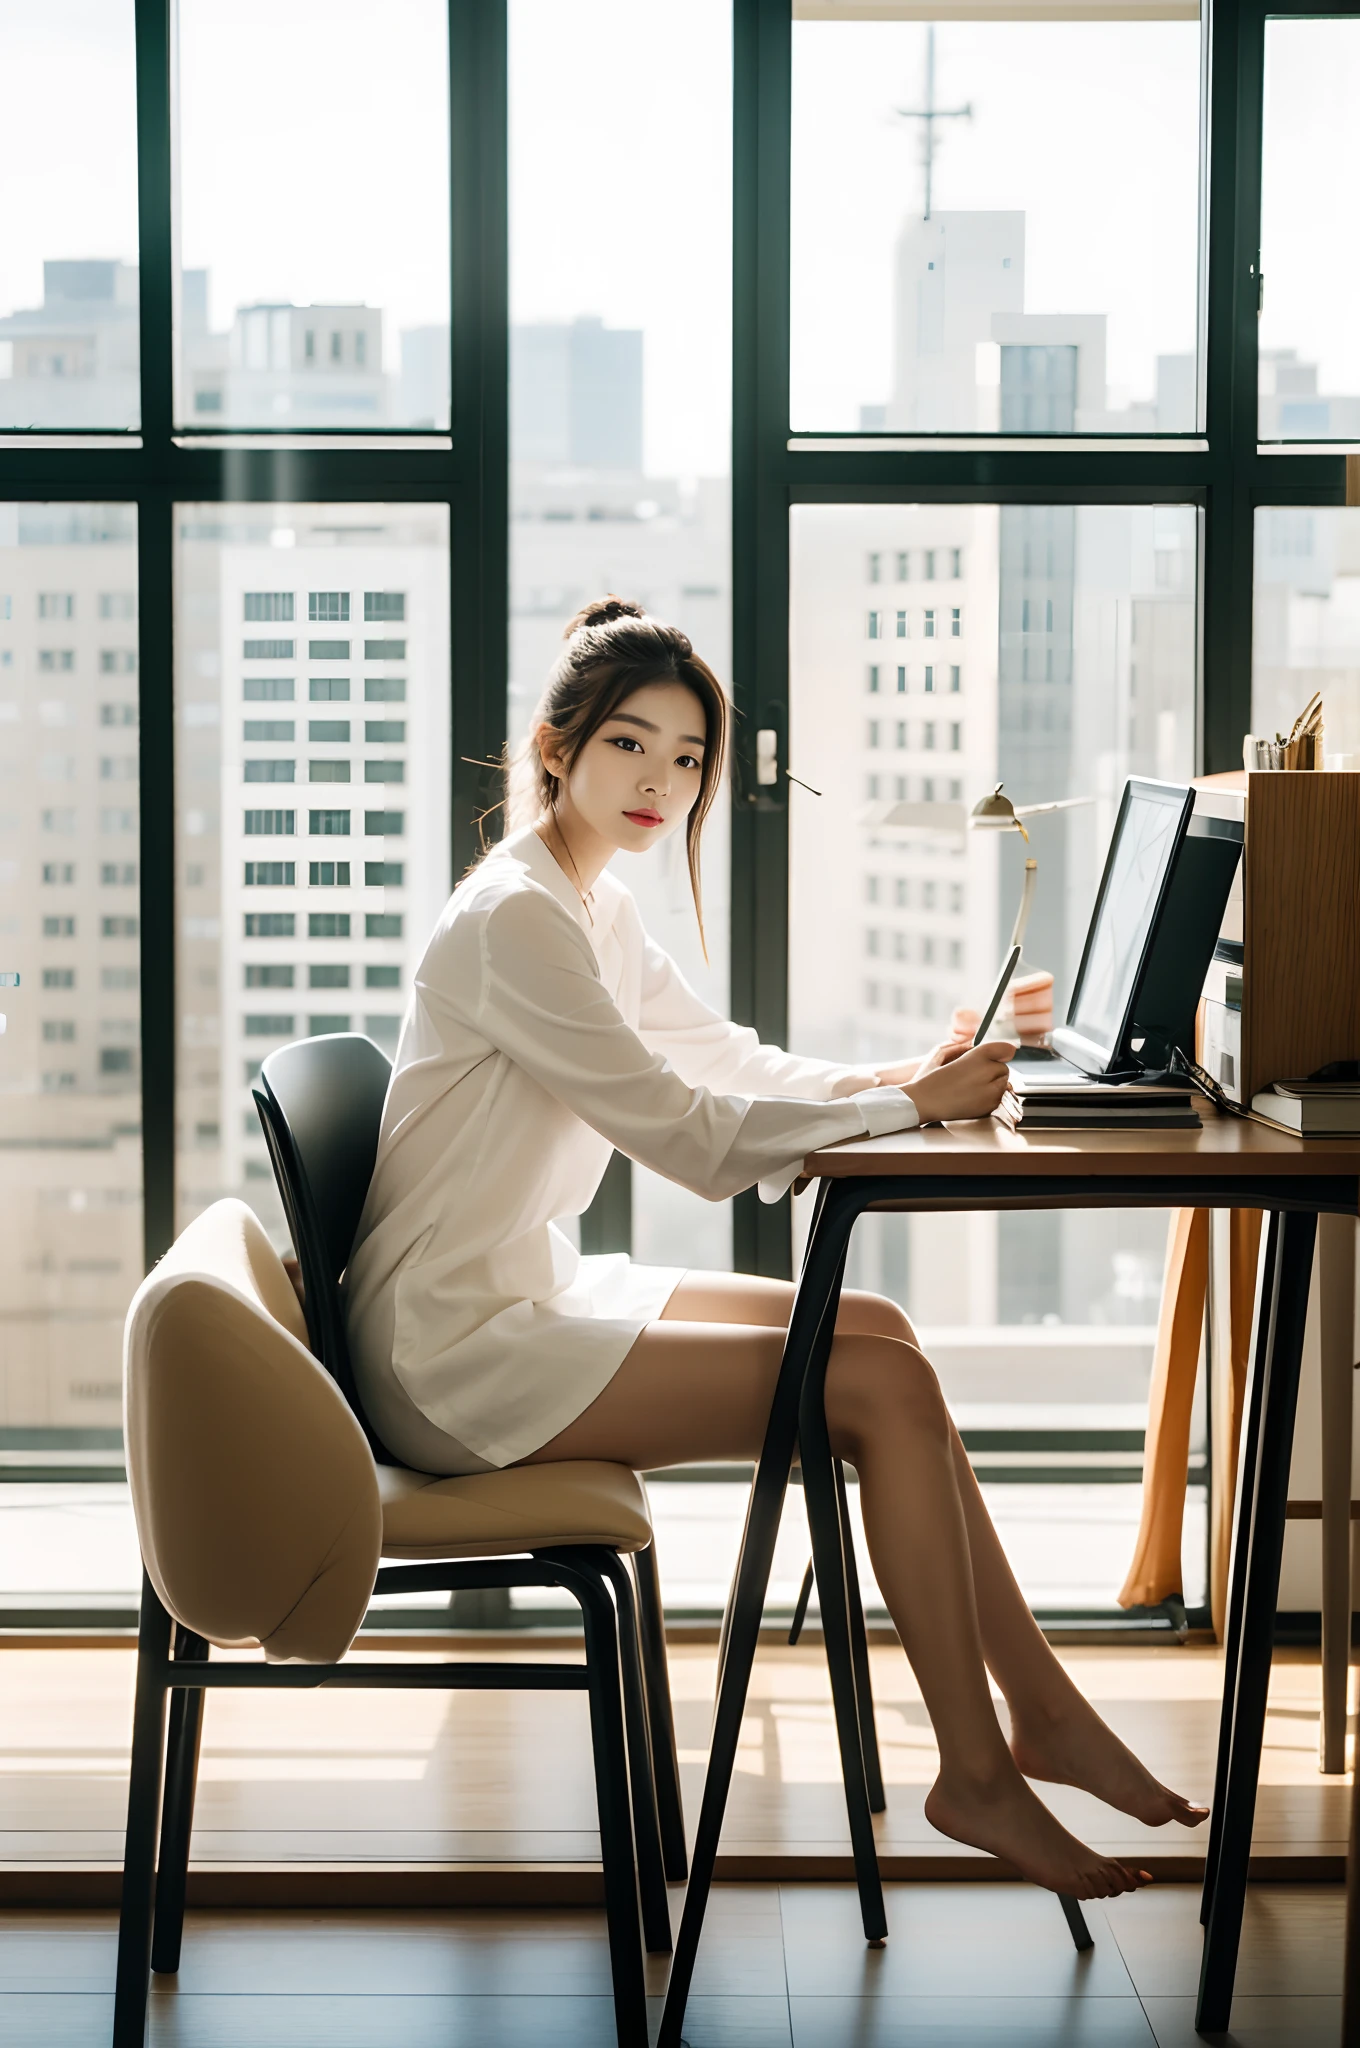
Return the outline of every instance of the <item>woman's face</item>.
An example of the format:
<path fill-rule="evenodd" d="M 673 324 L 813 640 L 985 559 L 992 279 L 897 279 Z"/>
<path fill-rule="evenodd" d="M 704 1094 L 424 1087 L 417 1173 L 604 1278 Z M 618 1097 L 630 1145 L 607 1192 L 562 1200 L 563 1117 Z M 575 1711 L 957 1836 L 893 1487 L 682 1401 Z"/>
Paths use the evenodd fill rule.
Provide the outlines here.
<path fill-rule="evenodd" d="M 680 827 L 699 796 L 705 745 L 705 718 L 700 698 L 688 687 L 675 681 L 642 685 L 628 696 L 583 746 L 566 779 L 566 795 L 580 819 L 613 846 L 631 852 L 642 851 Z"/>

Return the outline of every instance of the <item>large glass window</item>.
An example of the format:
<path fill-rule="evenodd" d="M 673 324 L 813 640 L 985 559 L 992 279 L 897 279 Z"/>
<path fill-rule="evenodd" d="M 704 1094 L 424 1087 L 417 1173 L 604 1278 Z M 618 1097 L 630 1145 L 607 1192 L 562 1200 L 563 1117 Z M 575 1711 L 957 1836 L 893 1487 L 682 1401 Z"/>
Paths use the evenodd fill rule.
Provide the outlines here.
<path fill-rule="evenodd" d="M 721 677 L 728 664 L 729 515 L 731 0 L 589 0 L 565 9 L 555 0 L 510 0 L 511 394 L 512 456 L 510 738 L 521 739 L 569 618 L 586 599 L 614 590 L 682 627 Z M 704 870 L 707 961 L 701 948 L 680 840 L 618 863 L 651 931 L 711 1003 L 727 1005 L 727 816 L 720 799 L 706 831 Z M 633 1254 L 658 1263 L 727 1268 L 732 1263 L 729 1213 L 636 1166 L 632 1172 Z"/>
<path fill-rule="evenodd" d="M 9 1449 L 42 1448 L 56 1429 L 68 1444 L 117 1443 L 121 1417 L 121 1357 L 123 1314 L 143 1272 L 139 956 L 139 833 L 136 519 L 129 506 L 8 504 L 0 506 L 0 961 L 3 973 L 0 1104 L 4 1333 L 0 1439 Z"/>
<path fill-rule="evenodd" d="M 377 15 L 360 1 L 179 0 L 181 232 L 178 417 L 190 427 L 447 427 L 449 418 L 450 268 L 447 8 L 443 0 L 405 0 Z"/>
<path fill-rule="evenodd" d="M 1326 766 L 1360 770 L 1360 508 L 1272 507 L 1256 511 L 1252 701 L 1252 730 L 1262 735 L 1287 733 L 1315 690 L 1323 695 Z"/>
<path fill-rule="evenodd" d="M 948 1033 L 955 1008 L 981 1005 L 1002 958 L 1027 855 L 1038 858 L 1037 892 L 1021 971 L 1051 970 L 1062 1021 L 1124 779 L 1134 772 L 1181 780 L 1195 771 L 1197 515 L 1189 508 L 915 505 L 798 506 L 792 520 L 791 767 L 820 791 L 791 790 L 790 1036 L 800 1050 L 842 1060 L 879 1061 L 921 1051 Z M 1166 1216 L 1142 1211 L 1034 1212 L 982 1216 L 865 1217 L 852 1240 L 850 1280 L 900 1299 L 923 1333 L 963 1429 L 1142 1430 L 1163 1270 Z M 1128 1557 L 1131 1489 L 1101 1488 L 1083 1512 L 1112 1599 Z M 969 808 L 1000 781 L 1017 804 L 1079 797 L 1079 807 L 1028 821 L 1030 840 L 966 830 Z M 1031 1537 L 1028 1591 L 1046 1605 L 1059 1581 L 1072 1602 L 1078 1581 Z M 1081 1503 L 1069 1488 L 1060 1500 L 1059 1533 Z"/>
<path fill-rule="evenodd" d="M 0 71 L 5 99 L 0 135 L 0 428 L 130 428 L 139 424 L 139 304 L 134 17 L 133 0 L 44 0 L 41 6 L 0 9 Z"/>
<path fill-rule="evenodd" d="M 1343 209 L 1354 184 L 1354 111 L 1360 91 L 1360 19 L 1275 19 L 1266 22 L 1262 179 L 1259 433 L 1264 441 L 1360 440 L 1360 286 L 1353 263 L 1338 254 L 1333 206 Z"/>
<path fill-rule="evenodd" d="M 846 9 L 860 19 L 828 20 L 829 7 L 795 5 L 794 35 L 792 253 L 792 423 L 796 429 L 926 432 L 1192 432 L 1197 426 L 1200 31 L 1194 2 L 1125 20 L 1131 9 L 1080 8 L 1083 19 L 975 20 L 870 19 L 919 9 Z"/>
<path fill-rule="evenodd" d="M 448 523 L 445 507 L 272 505 L 181 507 L 178 546 L 177 703 L 180 1224 L 225 1193 L 245 1197 L 286 1244 L 286 1234 L 250 1088 L 263 1058 L 289 1039 L 329 1032 L 361 1031 L 393 1055 L 415 966 L 449 890 Z"/>

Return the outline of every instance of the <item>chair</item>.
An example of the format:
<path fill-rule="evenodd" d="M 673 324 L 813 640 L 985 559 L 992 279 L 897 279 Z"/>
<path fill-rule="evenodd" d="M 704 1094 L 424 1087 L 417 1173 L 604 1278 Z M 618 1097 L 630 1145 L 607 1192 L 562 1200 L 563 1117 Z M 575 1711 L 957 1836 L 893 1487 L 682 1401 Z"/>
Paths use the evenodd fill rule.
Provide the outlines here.
<path fill-rule="evenodd" d="M 668 1951 L 670 1938 L 629 1581 L 619 1556 L 646 1551 L 652 1536 L 642 1484 L 628 1467 L 583 1461 L 441 1480 L 375 1461 L 358 1421 L 310 1349 L 295 1292 L 257 1217 L 241 1202 L 227 1199 L 203 1212 L 142 1284 L 129 1311 L 125 1345 L 126 1457 L 144 1568 L 113 2034 L 114 2048 L 142 2048 L 150 1970 L 173 1973 L 179 1962 L 204 1690 L 219 1685 L 293 1689 L 325 1686 L 585 1690 L 588 1695 L 619 2048 L 645 2048 L 647 2033 L 638 1903 L 649 1948 Z M 586 1644 L 583 1664 L 345 1660 L 373 1593 L 491 1586 L 560 1585 L 580 1604 Z M 209 1647 L 264 1647 L 264 1661 L 209 1657 Z M 382 1556 L 418 1561 L 379 1568 Z"/>
<path fill-rule="evenodd" d="M 390 1061 L 372 1041 L 358 1034 L 331 1034 L 292 1043 L 265 1059 L 254 1095 L 301 1271 L 304 1309 L 312 1351 L 331 1374 L 360 1423 L 378 1464 L 396 1464 L 363 1414 L 352 1371 L 339 1283 L 353 1246 L 376 1159 L 382 1112 L 391 1073 Z M 647 1782 L 635 1785 L 635 1798 L 649 1792 L 655 1803 L 659 1823 L 665 1879 L 679 1882 L 688 1874 L 658 1568 L 653 1544 L 633 1553 L 638 1628 L 626 1627 L 623 1652 L 627 1665 L 639 1660 L 653 1767 Z M 611 1567 L 622 1616 L 633 1604 L 616 1558 Z M 461 1582 L 466 1589 L 485 1590 L 470 1577 Z"/>

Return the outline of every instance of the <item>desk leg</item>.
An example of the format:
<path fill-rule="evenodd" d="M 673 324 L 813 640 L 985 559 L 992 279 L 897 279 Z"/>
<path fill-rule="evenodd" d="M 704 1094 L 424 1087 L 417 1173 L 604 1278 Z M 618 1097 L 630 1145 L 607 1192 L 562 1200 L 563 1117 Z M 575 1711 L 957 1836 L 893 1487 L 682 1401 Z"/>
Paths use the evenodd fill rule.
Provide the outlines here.
<path fill-rule="evenodd" d="M 656 2048 L 678 2048 L 718 1847 L 782 1509 L 798 1433 L 798 1406 L 803 1380 L 820 1347 L 829 1354 L 851 1217 L 826 1232 L 814 1226 L 794 1305 L 769 1422 L 748 1505 L 746 1523 L 726 1616 L 708 1766 L 690 1862 L 690 1873 Z"/>
<path fill-rule="evenodd" d="M 1322 1545 L 1322 1696 L 1320 1770 L 1338 1775 L 1346 1770 L 1347 1699 L 1351 1626 L 1350 1523 L 1354 1350 L 1355 1220 L 1335 1214 L 1320 1217 L 1317 1261 L 1320 1322 L 1322 1445 L 1321 1525 Z"/>
<path fill-rule="evenodd" d="M 1269 1324 L 1255 1465 L 1254 1504 L 1246 1561 L 1232 1725 L 1218 1863 L 1205 1938 L 1195 2027 L 1205 2033 L 1228 2028 L 1245 1895 L 1272 1651 L 1298 1386 L 1317 1225 L 1313 1214 L 1290 1213 L 1280 1217 L 1277 1264 Z"/>
<path fill-rule="evenodd" d="M 858 1573 L 843 1465 L 836 1459 L 834 1466 L 838 1508 L 841 1526 L 855 1687 L 868 1798 L 871 1811 L 877 1813 L 886 1811 L 886 1797 L 883 1784 L 874 1710 L 866 1622 Z"/>
<path fill-rule="evenodd" d="M 1257 1461 L 1266 1357 L 1279 1261 L 1281 1213 L 1272 1210 L 1268 1218 L 1266 1245 L 1258 1294 L 1252 1366 L 1248 1388 L 1237 1476 L 1237 1512 L 1229 1579 L 1224 1645 L 1224 1675 L 1215 1774 L 1200 1914 L 1202 1924 L 1209 1920 L 1219 1865 L 1237 1692 L 1237 1677 L 1247 1563 L 1255 1506 Z"/>

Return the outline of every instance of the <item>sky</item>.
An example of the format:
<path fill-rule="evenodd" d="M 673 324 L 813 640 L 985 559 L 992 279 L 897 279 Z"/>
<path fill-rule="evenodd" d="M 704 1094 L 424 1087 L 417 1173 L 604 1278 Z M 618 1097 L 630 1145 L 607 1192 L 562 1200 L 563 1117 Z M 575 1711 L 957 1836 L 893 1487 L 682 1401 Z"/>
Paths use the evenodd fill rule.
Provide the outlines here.
<path fill-rule="evenodd" d="M 729 0 L 511 0 L 511 317 L 556 320 L 589 314 L 645 332 L 646 464 L 658 476 L 725 471 L 729 433 L 731 64 Z M 385 0 L 376 36 L 372 0 L 180 0 L 184 261 L 210 268 L 214 325 L 254 298 L 361 301 L 383 307 L 390 364 L 401 328 L 447 317 L 446 62 L 443 0 Z M 937 100 L 974 111 L 944 131 L 936 166 L 936 207 L 1025 210 L 1027 311 L 1106 313 L 1114 402 L 1151 396 L 1154 355 L 1193 347 L 1197 258 L 1199 34 L 1193 23 L 951 23 L 937 30 Z M 921 22 L 795 24 L 793 382 L 798 426 L 855 426 L 860 405 L 884 399 L 890 384 L 892 247 L 906 212 L 920 206 L 919 126 L 895 118 L 896 107 L 921 104 L 925 36 Z M 0 74 L 10 82 L 0 137 L 0 311 L 39 302 L 44 255 L 135 256 L 136 210 L 132 0 L 49 0 L 0 10 Z M 1263 343 L 1321 357 L 1323 389 L 1360 391 L 1360 301 L 1354 266 L 1333 261 L 1334 214 L 1316 195 L 1344 195 L 1355 182 L 1347 153 L 1360 81 L 1360 21 L 1272 23 L 1269 29 Z"/>

